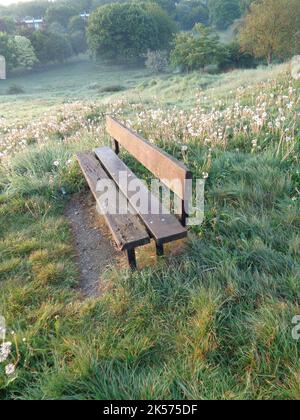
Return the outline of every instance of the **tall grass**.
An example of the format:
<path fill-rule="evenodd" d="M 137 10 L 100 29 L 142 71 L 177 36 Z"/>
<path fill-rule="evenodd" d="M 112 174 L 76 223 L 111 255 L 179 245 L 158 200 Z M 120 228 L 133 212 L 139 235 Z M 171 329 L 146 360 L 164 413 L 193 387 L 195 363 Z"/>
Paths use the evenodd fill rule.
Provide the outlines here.
<path fill-rule="evenodd" d="M 57 138 L 42 145 L 36 144 L 6 161 L 1 182 L 0 211 L 0 314 L 5 315 L 8 327 L 7 339 L 13 343 L 12 352 L 7 361 L 16 364 L 16 373 L 9 378 L 4 371 L 4 364 L 0 364 L 0 394 L 2 399 L 212 399 L 299 399 L 299 343 L 292 338 L 292 318 L 300 312 L 300 266 L 299 257 L 300 229 L 298 160 L 299 130 L 295 129 L 295 151 L 286 158 L 276 152 L 281 138 L 276 137 L 259 150 L 250 147 L 244 138 L 233 136 L 226 147 L 218 143 L 211 152 L 206 144 L 192 137 L 186 139 L 189 152 L 183 156 L 197 177 L 206 169 L 210 173 L 206 185 L 206 217 L 203 226 L 192 229 L 188 249 L 179 257 L 162 260 L 156 265 L 137 272 L 110 270 L 103 280 L 106 292 L 101 298 L 82 300 L 69 225 L 63 214 L 66 201 L 60 190 L 63 185 L 70 194 L 85 188 L 81 173 L 72 156 L 74 151 L 92 147 L 107 140 L 94 131 L 85 133 L 85 137 Z M 157 143 L 181 159 L 181 145 L 156 137 Z M 122 109 L 122 115 L 132 119 L 132 109 Z M 228 103 L 235 100 L 235 95 L 228 91 Z M 154 124 L 148 131 L 149 137 L 156 133 Z M 251 101 L 249 97 L 245 95 L 242 101 Z"/>

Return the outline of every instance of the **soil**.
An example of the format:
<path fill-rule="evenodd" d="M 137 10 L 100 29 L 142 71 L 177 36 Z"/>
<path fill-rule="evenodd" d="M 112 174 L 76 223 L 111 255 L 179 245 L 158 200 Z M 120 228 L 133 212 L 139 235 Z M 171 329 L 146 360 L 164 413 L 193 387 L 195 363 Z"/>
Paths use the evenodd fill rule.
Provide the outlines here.
<path fill-rule="evenodd" d="M 95 297 L 101 295 L 101 278 L 108 269 L 117 264 L 120 259 L 120 253 L 116 250 L 112 241 L 108 230 L 103 219 L 97 212 L 95 202 L 91 193 L 87 194 L 75 194 L 69 202 L 66 209 L 66 216 L 69 220 L 71 225 L 75 247 L 77 255 L 77 264 L 80 275 L 80 287 L 82 292 L 85 297 Z"/>

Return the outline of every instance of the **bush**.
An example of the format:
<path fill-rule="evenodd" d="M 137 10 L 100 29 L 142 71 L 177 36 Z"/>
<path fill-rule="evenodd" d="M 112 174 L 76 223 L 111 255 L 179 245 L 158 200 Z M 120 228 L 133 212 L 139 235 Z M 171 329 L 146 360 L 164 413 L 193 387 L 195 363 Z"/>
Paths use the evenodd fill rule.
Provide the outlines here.
<path fill-rule="evenodd" d="M 126 90 L 127 89 L 123 86 L 119 85 L 109 85 L 111 86 L 106 86 L 100 89 L 100 92 L 107 93 L 111 93 L 118 92 Z"/>
<path fill-rule="evenodd" d="M 168 71 L 169 64 L 168 53 L 165 51 L 148 51 L 145 64 L 148 69 L 155 73 L 164 72 Z"/>
<path fill-rule="evenodd" d="M 23 88 L 20 86 L 15 84 L 13 85 L 12 85 L 7 89 L 6 94 L 9 95 L 15 95 L 24 94 L 25 92 Z"/>
<path fill-rule="evenodd" d="M 171 62 L 174 67 L 181 67 L 182 69 L 187 71 L 201 69 L 211 64 L 218 64 L 223 60 L 224 50 L 220 43 L 217 35 L 213 33 L 211 29 L 201 24 L 196 24 L 192 33 L 181 32 L 175 37 L 174 48 L 171 54 Z"/>
<path fill-rule="evenodd" d="M 21 36 L 15 36 L 16 49 L 17 57 L 17 63 L 18 67 L 24 68 L 26 69 L 30 69 L 35 66 L 34 65 L 38 63 L 38 60 L 30 40 L 25 37 Z"/>
<path fill-rule="evenodd" d="M 67 36 L 57 33 L 52 33 L 40 31 L 37 31 L 32 34 L 31 41 L 35 51 L 37 57 L 40 62 L 44 64 L 51 62 L 63 62 L 67 59 L 72 56 L 73 50 L 70 42 Z"/>
<path fill-rule="evenodd" d="M 226 70 L 234 68 L 254 68 L 258 65 L 258 61 L 252 54 L 242 51 L 240 45 L 236 42 L 232 42 L 231 44 L 224 46 L 224 51 L 223 58 L 220 63 L 220 67 L 222 70 Z"/>

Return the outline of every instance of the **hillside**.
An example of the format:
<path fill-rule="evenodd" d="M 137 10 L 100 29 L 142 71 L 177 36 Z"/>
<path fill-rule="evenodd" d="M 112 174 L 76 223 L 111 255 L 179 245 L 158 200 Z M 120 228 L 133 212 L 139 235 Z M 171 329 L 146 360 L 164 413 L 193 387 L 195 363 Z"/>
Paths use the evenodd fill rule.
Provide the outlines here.
<path fill-rule="evenodd" d="M 292 336 L 292 318 L 299 314 L 300 282 L 300 187 L 299 158 L 300 146 L 299 103 L 300 83 L 291 78 L 289 65 L 212 75 L 193 73 L 186 75 L 169 74 L 154 76 L 143 70 L 97 65 L 82 61 L 75 61 L 66 67 L 54 67 L 43 73 L 30 74 L 0 83 L 0 314 L 6 313 L 9 341 L 13 342 L 10 362 L 16 364 L 16 373 L 8 379 L 0 362 L 0 397 L 7 399 L 300 399 L 299 359 L 299 344 Z M 187 247 L 178 255 L 153 263 L 150 255 L 139 255 L 149 262 L 146 268 L 133 274 L 116 259 L 100 278 L 101 295 L 86 298 L 81 291 L 75 246 L 66 212 L 67 205 L 79 192 L 85 198 L 86 187 L 74 156 L 75 151 L 91 149 L 109 141 L 103 130 L 105 113 L 114 114 L 179 159 L 184 159 L 197 179 L 207 172 L 205 220 L 202 226 L 191 228 Z M 6 95 L 12 84 L 22 87 L 24 94 Z M 187 153 L 182 153 L 182 146 L 187 146 Z"/>

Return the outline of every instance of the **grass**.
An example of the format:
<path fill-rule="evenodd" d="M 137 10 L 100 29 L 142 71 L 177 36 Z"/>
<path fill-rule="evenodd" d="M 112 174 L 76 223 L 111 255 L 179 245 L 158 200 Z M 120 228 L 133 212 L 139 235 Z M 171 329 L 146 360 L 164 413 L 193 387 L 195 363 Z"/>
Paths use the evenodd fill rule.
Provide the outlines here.
<path fill-rule="evenodd" d="M 248 132 L 236 131 L 220 143 L 211 134 L 212 144 L 205 144 L 206 133 L 196 138 L 188 131 L 178 144 L 177 134 L 185 133 L 188 117 L 194 128 L 203 123 L 209 132 L 207 117 L 215 117 L 212 107 L 234 107 L 237 99 L 242 107 L 256 107 L 255 99 L 263 88 L 268 113 L 275 122 L 279 106 L 268 102 L 267 95 L 284 96 L 292 85 L 298 98 L 300 85 L 288 78 L 283 67 L 213 76 L 195 74 L 162 76 L 154 79 L 137 69 L 107 80 L 108 70 L 80 84 L 76 67 L 52 70 L 38 76 L 53 87 L 43 92 L 36 88 L 29 96 L 2 98 L 1 111 L 7 118 L 6 124 L 33 118 L 35 126 L 41 126 L 42 136 L 19 151 L 19 146 L 1 163 L 0 230 L 0 314 L 5 316 L 8 328 L 8 340 L 14 343 L 9 362 L 16 364 L 16 374 L 8 378 L 4 372 L 4 365 L 0 363 L 0 395 L 2 399 L 188 399 L 300 399 L 299 343 L 292 338 L 292 318 L 300 313 L 299 302 L 300 294 L 299 129 L 297 125 L 298 102 L 287 116 L 286 127 L 293 126 L 293 148 L 286 149 L 278 130 L 270 136 L 267 126 L 258 131 L 250 122 Z M 104 279 L 107 291 L 102 298 L 83 300 L 78 290 L 78 276 L 69 226 L 64 215 L 66 199 L 61 193 L 62 185 L 70 195 L 85 188 L 79 168 L 72 157 L 75 151 L 93 147 L 108 139 L 103 134 L 103 111 L 113 109 L 139 129 L 142 125 L 145 134 L 180 159 L 182 141 L 189 146 L 185 160 L 197 178 L 206 170 L 209 176 L 206 186 L 206 217 L 203 225 L 192 229 L 188 248 L 183 255 L 137 272 L 109 270 Z M 103 86 L 124 86 L 134 72 L 138 83 L 124 92 L 98 94 L 100 79 L 106 82 Z M 87 92 L 92 92 L 93 107 L 78 111 L 77 106 L 58 111 L 63 101 L 76 102 L 80 89 L 80 108 L 87 106 Z M 198 91 L 208 99 L 193 123 Z M 34 76 L 29 75 L 14 81 L 28 92 Z M 24 127 L 21 136 L 33 137 L 32 129 Z M 149 123 L 145 124 L 136 117 L 144 112 Z M 126 102 L 119 108 L 115 101 L 125 96 Z M 68 75 L 69 87 L 64 85 L 63 70 Z M 180 111 L 182 123 L 177 130 L 176 119 Z M 53 73 L 57 72 L 57 84 L 54 89 Z M 227 123 L 236 128 L 234 116 Z M 88 89 L 89 83 L 97 83 L 96 89 Z M 152 114 L 160 106 L 162 114 Z M 51 120 L 54 109 L 58 116 Z M 258 148 L 251 143 L 255 137 Z M 219 126 L 215 118 L 213 126 Z M 15 108 L 9 111 L 12 102 Z"/>

